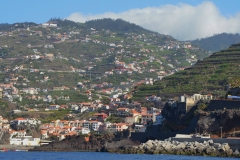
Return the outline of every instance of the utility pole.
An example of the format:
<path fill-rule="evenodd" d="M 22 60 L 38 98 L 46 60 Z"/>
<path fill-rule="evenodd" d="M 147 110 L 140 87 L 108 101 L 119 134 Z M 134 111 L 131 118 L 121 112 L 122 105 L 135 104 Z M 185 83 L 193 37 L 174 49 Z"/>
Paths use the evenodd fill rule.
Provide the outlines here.
<path fill-rule="evenodd" d="M 222 137 L 222 129 L 223 127 L 222 126 L 220 127 L 221 131 L 221 139 Z"/>

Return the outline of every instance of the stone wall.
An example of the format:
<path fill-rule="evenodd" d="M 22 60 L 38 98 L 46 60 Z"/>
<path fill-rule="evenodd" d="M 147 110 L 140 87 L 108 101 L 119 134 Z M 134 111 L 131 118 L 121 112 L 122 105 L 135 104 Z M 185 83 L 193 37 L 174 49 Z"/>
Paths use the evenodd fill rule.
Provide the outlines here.
<path fill-rule="evenodd" d="M 210 111 L 218 110 L 229 109 L 240 109 L 240 101 L 234 100 L 211 100 L 208 106 L 207 110 Z"/>

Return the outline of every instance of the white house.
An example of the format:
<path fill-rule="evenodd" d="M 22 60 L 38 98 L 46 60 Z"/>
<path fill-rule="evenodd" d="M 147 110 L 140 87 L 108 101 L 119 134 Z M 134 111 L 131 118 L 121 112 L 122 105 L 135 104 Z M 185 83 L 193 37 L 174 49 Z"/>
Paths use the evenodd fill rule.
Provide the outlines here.
<path fill-rule="evenodd" d="M 135 129 L 134 127 L 135 131 L 136 132 L 145 132 L 146 130 L 146 126 L 141 124 L 142 125 L 135 125 Z"/>
<path fill-rule="evenodd" d="M 94 131 L 99 131 L 99 129 L 100 125 L 104 125 L 102 124 L 104 123 L 96 121 L 92 121 L 91 124 L 91 129 Z"/>
<path fill-rule="evenodd" d="M 90 129 L 88 128 L 82 128 L 81 131 L 82 134 L 88 134 L 90 131 Z"/>
<path fill-rule="evenodd" d="M 25 137 L 20 137 L 10 138 L 10 145 L 16 145 L 31 146 L 39 146 L 40 144 L 40 138 L 34 138 L 31 136 L 23 136 Z"/>
<path fill-rule="evenodd" d="M 48 109 L 51 110 L 57 110 L 61 107 L 58 105 L 50 105 Z"/>

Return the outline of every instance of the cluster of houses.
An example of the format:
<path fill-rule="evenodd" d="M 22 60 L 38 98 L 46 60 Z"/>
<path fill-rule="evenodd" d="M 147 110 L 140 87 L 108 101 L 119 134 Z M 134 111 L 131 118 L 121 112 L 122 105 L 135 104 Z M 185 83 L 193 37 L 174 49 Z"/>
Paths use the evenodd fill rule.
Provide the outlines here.
<path fill-rule="evenodd" d="M 0 36 L 9 36 L 15 33 L 19 33 L 19 36 L 44 36 L 53 43 L 40 44 L 29 44 L 25 47 L 33 52 L 22 57 L 24 61 L 30 61 L 30 68 L 25 68 L 25 65 L 16 66 L 12 68 L 10 66 L 6 66 L 3 71 L 8 73 L 8 77 L 4 78 L 5 83 L 0 83 L 0 97 L 11 102 L 21 101 L 25 98 L 34 101 L 42 101 L 48 107 L 44 108 L 23 108 L 23 110 L 14 110 L 13 113 L 18 113 L 23 111 L 28 112 L 61 110 L 68 109 L 75 113 L 92 112 L 96 113 L 89 119 L 60 120 L 58 119 L 46 124 L 41 124 L 41 122 L 35 119 L 16 118 L 10 122 L 6 119 L 0 117 L 0 123 L 1 133 L 7 131 L 10 135 L 10 144 L 17 145 L 40 145 L 40 139 L 48 139 L 54 136 L 58 137 L 60 140 L 69 135 L 86 134 L 90 132 L 116 132 L 128 129 L 134 132 L 145 132 L 148 125 L 158 125 L 163 123 L 165 119 L 161 114 L 161 110 L 153 107 L 149 110 L 138 103 L 129 104 L 128 102 L 124 102 L 118 97 L 123 94 L 125 99 L 131 98 L 130 87 L 142 84 L 148 84 L 153 85 L 154 81 L 160 80 L 165 76 L 172 75 L 175 71 L 182 70 L 182 68 L 176 68 L 170 60 L 165 65 L 162 60 L 149 53 L 155 53 L 166 50 L 191 49 L 196 49 L 188 42 L 181 42 L 170 40 L 171 38 L 163 44 L 159 44 L 155 50 L 137 43 L 139 51 L 133 54 L 130 50 L 131 45 L 127 44 L 123 41 L 118 42 L 120 43 L 104 42 L 93 38 L 100 33 L 95 29 L 91 28 L 89 34 L 76 40 L 76 34 L 79 38 L 80 31 L 75 29 L 65 33 L 60 33 L 60 29 L 56 23 L 48 22 L 40 25 L 41 29 L 27 27 L 23 29 L 18 29 L 13 32 L 0 32 Z M 90 71 L 104 58 L 108 58 L 111 55 L 115 55 L 115 59 L 113 63 L 114 67 L 101 73 L 97 78 L 107 77 L 115 74 L 119 74 L 133 75 L 134 73 L 141 74 L 145 72 L 149 73 L 153 72 L 158 75 L 158 79 L 150 78 L 145 78 L 141 80 L 134 80 L 129 78 L 125 81 L 121 81 L 118 87 L 114 87 L 113 83 L 106 82 L 102 82 L 94 84 L 89 81 L 81 82 L 76 82 L 78 89 L 83 90 L 91 101 L 93 94 L 90 90 L 96 90 L 97 95 L 111 95 L 109 99 L 110 104 L 104 104 L 99 100 L 88 102 L 75 103 L 70 101 L 71 97 L 68 95 L 56 96 L 50 95 L 50 91 L 64 91 L 73 89 L 77 86 L 53 86 L 44 88 L 29 86 L 30 82 L 29 77 L 20 75 L 23 71 L 35 76 L 35 82 L 45 84 L 51 80 L 51 75 L 47 75 L 46 72 L 58 72 L 62 73 L 69 72 L 76 72 L 83 75 Z M 57 71 L 49 68 L 47 69 L 34 68 L 32 62 L 40 60 L 48 60 L 52 62 L 57 59 L 77 62 L 75 63 L 85 62 L 84 54 L 79 57 L 65 57 L 63 54 L 55 52 L 56 44 L 65 42 L 74 43 L 95 43 L 101 45 L 105 45 L 109 48 L 103 54 L 96 54 L 95 58 L 90 62 L 86 62 L 85 68 L 77 68 L 69 65 L 69 71 Z M 174 108 L 177 107 L 179 112 L 186 112 L 200 99 L 212 99 L 212 97 L 207 95 L 196 95 L 190 97 L 186 96 L 181 97 L 179 102 L 169 100 L 169 105 Z M 158 43 L 145 34 L 125 33 L 126 37 L 134 42 L 141 41 L 147 44 L 147 46 Z M 26 129 L 18 130 L 14 129 L 19 125 L 40 125 L 39 129 L 42 137 L 35 137 L 27 136 Z M 152 95 L 145 98 L 146 101 L 155 102 L 160 102 L 162 98 Z M 120 117 L 120 123 L 112 123 L 108 120 L 112 117 Z M 46 35 L 42 32 L 42 28 L 50 31 L 53 27 L 57 32 L 50 32 Z M 64 100 L 66 104 L 54 104 L 55 100 Z M 160 69 L 150 66 L 154 62 L 160 65 Z M 160 37 L 165 35 L 151 33 L 151 37 Z M 106 35 L 115 36 L 115 34 L 106 29 Z M 192 61 L 196 59 L 195 54 L 185 61 Z M 130 62 L 124 62 L 125 58 L 134 60 Z M 163 57 L 168 60 L 168 57 Z"/>
<path fill-rule="evenodd" d="M 55 120 L 45 124 L 40 124 L 41 139 L 46 139 L 52 136 L 57 136 L 60 140 L 70 135 L 87 134 L 92 131 L 99 133 L 108 132 L 117 132 L 122 131 L 128 129 L 134 132 L 145 132 L 147 126 L 150 122 L 154 125 L 158 125 L 163 123 L 165 119 L 161 115 L 161 110 L 154 108 L 148 111 L 146 107 L 140 107 L 138 111 L 136 109 L 122 108 L 118 108 L 114 111 L 115 110 L 107 111 L 111 109 L 107 109 L 103 112 L 93 114 L 92 117 L 87 120 L 77 120 L 79 119 L 71 120 Z M 108 119 L 109 116 L 122 117 L 122 122 L 116 123 L 111 123 Z M 131 126 L 134 124 L 134 127 Z"/>
<path fill-rule="evenodd" d="M 66 115 L 69 117 L 73 117 L 73 120 L 69 120 L 57 119 L 50 122 L 42 124 L 39 120 L 32 118 L 17 118 L 10 121 L 0 116 L 0 123 L 1 129 L 0 140 L 3 132 L 8 132 L 10 135 L 10 145 L 20 145 L 33 146 L 40 145 L 41 140 L 51 139 L 52 136 L 56 137 L 60 140 L 64 139 L 67 136 L 82 134 L 88 134 L 91 132 L 103 133 L 104 132 L 117 132 L 122 131 L 128 129 L 132 132 L 145 132 L 148 125 L 158 125 L 163 123 L 165 119 L 161 116 L 161 110 L 153 107 L 149 110 L 145 107 L 141 107 L 140 103 L 133 104 L 128 107 L 120 107 L 124 104 L 121 102 L 117 102 L 111 105 L 104 105 L 100 103 L 98 105 L 93 103 L 84 102 L 77 104 L 71 104 L 70 106 L 64 105 L 50 105 L 48 110 L 54 110 L 70 108 L 73 111 L 81 112 L 86 112 L 95 111 L 91 118 L 87 119 L 77 119 L 71 114 Z M 40 137 L 34 137 L 27 135 L 26 126 L 35 126 L 39 126 Z M 121 119 L 118 123 L 110 121 L 111 117 L 118 117 Z M 95 109 L 100 109 L 101 112 L 96 112 Z"/>
<path fill-rule="evenodd" d="M 12 145 L 17 145 L 32 146 L 36 146 L 40 145 L 40 137 L 36 137 L 28 136 L 26 130 L 27 129 L 22 129 L 18 126 L 25 126 L 29 125 L 34 126 L 42 124 L 40 123 L 42 122 L 38 120 L 33 118 L 17 118 L 11 121 L 10 121 L 7 119 L 0 116 L 0 139 L 2 139 L 4 134 L 7 133 L 10 135 L 9 139 L 9 143 Z M 18 128 L 20 129 L 15 129 Z"/>

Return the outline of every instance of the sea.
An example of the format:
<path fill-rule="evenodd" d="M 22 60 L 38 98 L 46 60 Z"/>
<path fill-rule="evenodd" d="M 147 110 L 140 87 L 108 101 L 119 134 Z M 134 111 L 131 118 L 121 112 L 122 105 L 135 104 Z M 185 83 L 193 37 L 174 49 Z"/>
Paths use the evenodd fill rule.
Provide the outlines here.
<path fill-rule="evenodd" d="M 171 155 L 164 155 L 160 154 L 160 155 L 139 154 L 116 154 L 112 153 L 94 152 L 28 152 L 18 151 L 12 152 L 14 151 L 11 151 L 7 152 L 0 152 L 0 160 L 56 160 L 107 160 L 200 160 L 198 159 L 205 160 L 232 160 L 237 158 L 226 158 L 218 157 L 198 156 L 191 156 Z"/>

